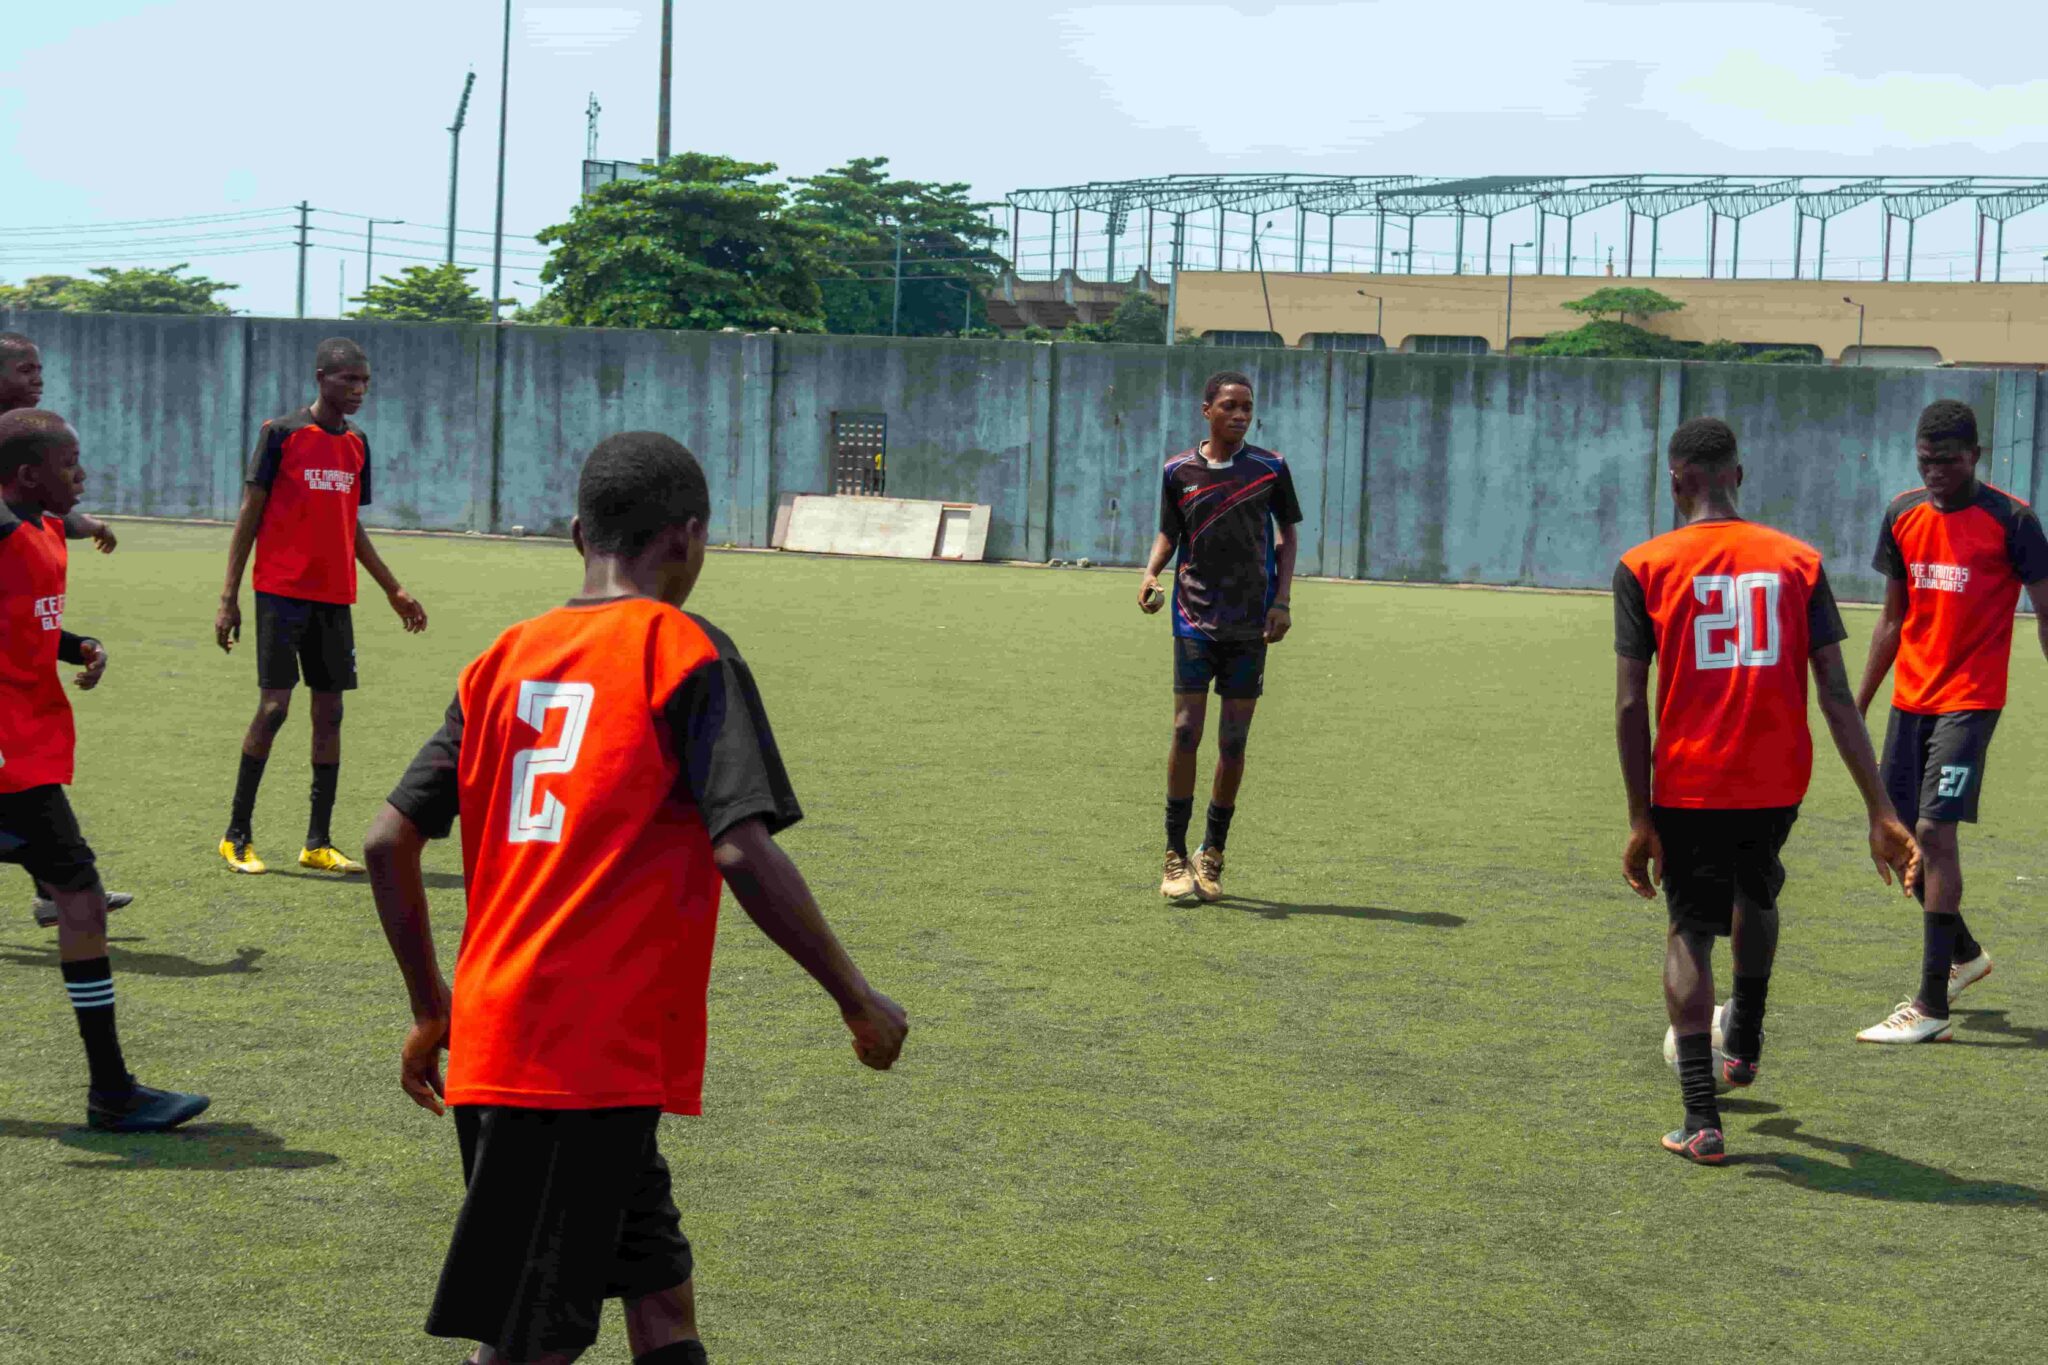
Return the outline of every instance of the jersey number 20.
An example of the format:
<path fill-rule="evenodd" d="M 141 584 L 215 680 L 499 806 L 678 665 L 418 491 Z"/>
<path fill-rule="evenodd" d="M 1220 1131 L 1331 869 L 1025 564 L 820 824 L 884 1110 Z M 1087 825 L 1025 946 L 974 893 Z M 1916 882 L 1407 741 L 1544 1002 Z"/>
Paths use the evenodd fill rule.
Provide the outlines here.
<path fill-rule="evenodd" d="M 512 769 L 512 797 L 508 841 L 514 843 L 535 842 L 560 843 L 567 809 L 552 793 L 539 793 L 538 809 L 534 801 L 539 778 L 568 773 L 575 768 L 594 700 L 595 686 L 583 682 L 521 682 L 517 706 L 518 719 L 539 733 L 546 734 L 548 711 L 559 709 L 566 714 L 557 744 L 521 750 L 514 755 Z"/>
<path fill-rule="evenodd" d="M 1777 572 L 1753 572 L 1736 575 L 1699 575 L 1692 580 L 1695 599 L 1703 610 L 1694 618 L 1694 664 L 1700 670 L 1717 670 L 1744 667 L 1768 667 L 1780 661 L 1782 640 L 1779 616 L 1781 581 Z"/>

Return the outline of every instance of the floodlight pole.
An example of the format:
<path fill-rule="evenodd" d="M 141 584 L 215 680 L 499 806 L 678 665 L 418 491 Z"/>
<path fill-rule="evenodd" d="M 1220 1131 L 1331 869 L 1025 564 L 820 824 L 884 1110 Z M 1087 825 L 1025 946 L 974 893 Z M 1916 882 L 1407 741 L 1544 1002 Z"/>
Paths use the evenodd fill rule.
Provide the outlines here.
<path fill-rule="evenodd" d="M 509 107 L 509 57 L 512 20 L 512 0 L 505 0 L 504 10 L 501 67 L 501 100 L 490 309 L 492 323 L 499 321 L 502 277 L 507 134 Z"/>
<path fill-rule="evenodd" d="M 1520 249 L 1529 249 L 1533 247 L 1533 243 L 1514 244 L 1510 243 L 1507 279 L 1506 312 L 1504 331 L 1504 354 L 1511 356 L 1513 339 L 1512 318 L 1516 253 Z"/>
<path fill-rule="evenodd" d="M 663 0 L 660 65 L 660 86 L 658 107 L 657 164 L 665 164 L 670 155 L 673 24 L 673 0 Z"/>
<path fill-rule="evenodd" d="M 903 257 L 902 224 L 899 218 L 895 225 L 894 280 L 892 298 L 891 337 L 898 335 L 900 313 L 901 291 L 903 280 Z"/>
<path fill-rule="evenodd" d="M 1178 326 L 1178 286 L 1182 263 L 1184 227 L 1186 216 L 1185 211 L 1174 214 L 1171 246 L 1167 333 L 1166 346 L 1176 345 Z"/>
<path fill-rule="evenodd" d="M 446 243 L 446 262 L 453 265 L 456 245 L 457 197 L 460 139 L 466 120 L 466 111 L 475 79 L 473 68 L 467 73 L 454 122 L 447 130 L 451 135 L 451 158 Z"/>

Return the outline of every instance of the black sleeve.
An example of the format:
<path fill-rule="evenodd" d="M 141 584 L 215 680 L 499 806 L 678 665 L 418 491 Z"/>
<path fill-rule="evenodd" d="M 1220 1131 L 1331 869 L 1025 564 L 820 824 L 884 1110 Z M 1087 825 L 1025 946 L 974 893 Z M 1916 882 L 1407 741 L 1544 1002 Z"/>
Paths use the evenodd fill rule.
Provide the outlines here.
<path fill-rule="evenodd" d="M 20 527 L 22 523 L 11 507 L 6 504 L 4 500 L 0 500 L 0 542 L 4 540 Z"/>
<path fill-rule="evenodd" d="M 1160 508 L 1158 530 L 1178 544 L 1185 532 L 1185 524 L 1180 511 L 1177 488 L 1170 472 L 1162 472 L 1160 484 Z"/>
<path fill-rule="evenodd" d="M 1285 525 L 1299 524 L 1303 519 L 1290 469 L 1283 460 L 1280 464 L 1275 489 L 1269 504 L 1273 515 L 1278 522 Z"/>
<path fill-rule="evenodd" d="M 268 491 L 272 488 L 279 469 L 283 440 L 283 435 L 276 423 L 266 422 L 261 430 L 251 458 L 245 482 Z"/>
<path fill-rule="evenodd" d="M 92 534 L 82 520 L 86 514 L 75 511 L 65 516 L 63 523 L 63 529 L 66 540 L 82 540 L 91 538 Z"/>
<path fill-rule="evenodd" d="M 780 832 L 803 818 L 750 670 L 737 652 L 725 647 L 718 661 L 695 669 L 676 690 L 664 710 L 682 770 L 678 790 L 697 806 L 714 841 L 734 826 L 750 818 L 761 818 L 771 834 Z"/>
<path fill-rule="evenodd" d="M 2048 577 L 2048 537 L 2044 537 L 2040 521 L 2031 508 L 2020 506 L 2015 509 L 2016 515 L 2008 528 L 2008 551 L 2015 570 L 2022 583 L 2032 584 Z"/>
<path fill-rule="evenodd" d="M 1888 509 L 1882 523 L 1877 545 L 1872 561 L 1871 568 L 1893 580 L 1904 580 L 1908 576 L 1906 566 L 1893 532 L 1895 517 L 1893 510 Z"/>
<path fill-rule="evenodd" d="M 449 705 L 443 726 L 420 750 L 387 800 L 391 805 L 415 824 L 429 839 L 447 838 L 459 813 L 460 797 L 458 769 L 464 721 L 459 694 Z"/>
<path fill-rule="evenodd" d="M 1813 653 L 1844 640 L 1848 636 L 1824 568 L 1818 568 L 1816 581 L 1808 600 L 1809 653 Z"/>
<path fill-rule="evenodd" d="M 84 656 L 83 647 L 88 643 L 104 646 L 94 637 L 78 635 L 70 632 L 60 632 L 58 656 L 59 662 L 69 665 L 85 665 L 87 661 Z"/>
<path fill-rule="evenodd" d="M 1617 566 L 1613 581 L 1615 637 L 1615 652 L 1619 656 L 1648 662 L 1655 656 L 1656 637 L 1640 581 L 1625 563 Z"/>
<path fill-rule="evenodd" d="M 358 502 L 359 507 L 369 507 L 372 502 L 372 486 L 370 448 L 366 435 L 358 431 L 358 435 L 363 443 L 363 464 L 359 477 L 357 486 L 359 495 Z"/>

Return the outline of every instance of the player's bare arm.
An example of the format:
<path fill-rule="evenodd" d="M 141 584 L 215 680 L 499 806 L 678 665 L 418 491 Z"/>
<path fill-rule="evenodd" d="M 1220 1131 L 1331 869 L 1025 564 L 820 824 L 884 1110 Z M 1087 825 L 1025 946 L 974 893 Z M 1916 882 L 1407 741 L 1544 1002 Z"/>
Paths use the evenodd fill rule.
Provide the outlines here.
<path fill-rule="evenodd" d="M 1274 601 L 1267 611 L 1264 627 L 1264 638 L 1269 644 L 1281 642 L 1291 627 L 1291 590 L 1298 550 L 1298 532 L 1295 524 L 1276 522 L 1274 527 L 1277 567 Z"/>
<path fill-rule="evenodd" d="M 75 684 L 82 691 L 90 691 L 97 687 L 105 672 L 108 661 L 107 651 L 102 643 L 95 638 L 77 635 L 67 631 L 60 634 L 59 662 L 81 666 L 82 671 L 75 675 Z"/>
<path fill-rule="evenodd" d="M 215 622 L 216 642 L 224 652 L 230 652 L 239 639 L 242 622 L 239 601 L 240 589 L 269 498 L 268 490 L 254 484 L 244 485 L 242 504 L 232 533 L 226 578 Z"/>
<path fill-rule="evenodd" d="M 90 514 L 74 510 L 63 519 L 66 540 L 93 540 L 98 551 L 103 554 L 110 554 L 117 548 L 118 538 L 110 526 L 104 521 Z"/>
<path fill-rule="evenodd" d="M 2027 595 L 2036 617 L 2037 636 L 2044 658 L 2048 658 L 2048 609 L 2048 578 L 2024 585 Z"/>
<path fill-rule="evenodd" d="M 1155 540 L 1147 561 L 1139 593 L 1139 603 L 1141 610 L 1148 614 L 1155 614 L 1165 606 L 1166 597 L 1158 585 L 1158 577 L 1174 554 L 1175 544 L 1172 538 L 1163 533 L 1155 533 Z"/>
<path fill-rule="evenodd" d="M 1880 691 L 1896 660 L 1899 651 L 1903 624 L 1908 610 L 1909 596 L 1905 580 L 1887 580 L 1886 596 L 1870 642 L 1863 677 L 1853 699 L 1859 714 L 1867 717 L 1870 706 Z M 2048 650 L 2048 636 L 2044 636 L 2044 650 Z"/>
<path fill-rule="evenodd" d="M 1630 831 L 1622 859 L 1623 878 L 1632 890 L 1646 899 L 1654 898 L 1663 876 L 1663 850 L 1651 817 L 1652 751 L 1649 702 L 1649 662 L 1618 655 L 1616 712 L 1617 744 L 1626 793 Z"/>
<path fill-rule="evenodd" d="M 799 870 L 777 844 L 759 819 L 748 819 L 721 834 L 713 849 L 720 874 L 746 913 L 772 942 L 801 966 L 833 997 L 852 1036 L 855 1053 L 862 1063 L 877 1070 L 888 1070 L 899 1054 L 909 1027 L 904 1009 L 869 985 L 821 914 Z"/>
<path fill-rule="evenodd" d="M 450 1011 L 450 991 L 437 962 L 421 865 L 426 839 L 414 822 L 387 802 L 374 820 L 366 839 L 365 856 L 379 918 L 406 984 L 414 1022 L 402 1050 L 400 1085 L 414 1102 L 438 1115 L 444 1112 L 440 1055 L 446 1044 Z"/>
<path fill-rule="evenodd" d="M 392 609 L 399 616 L 407 633 L 421 633 L 427 628 L 427 616 L 422 606 L 404 589 L 376 550 L 365 527 L 359 522 L 355 528 L 354 547 L 356 557 L 385 593 Z"/>
<path fill-rule="evenodd" d="M 1810 660 L 1819 706 L 1837 750 L 1866 806 L 1871 854 L 1881 877 L 1889 886 L 1896 874 L 1903 893 L 1910 896 L 1920 881 L 1920 852 L 1911 834 L 1896 817 L 1879 775 L 1876 757 L 1863 718 L 1867 700 L 1851 693 L 1839 644 L 1830 644 L 1814 652 Z"/>

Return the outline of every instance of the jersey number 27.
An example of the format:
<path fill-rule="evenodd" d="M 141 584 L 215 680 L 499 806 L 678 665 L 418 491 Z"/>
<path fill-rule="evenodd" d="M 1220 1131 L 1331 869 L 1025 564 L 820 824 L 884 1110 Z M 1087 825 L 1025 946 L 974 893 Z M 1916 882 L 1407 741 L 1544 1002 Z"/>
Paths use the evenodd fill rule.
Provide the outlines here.
<path fill-rule="evenodd" d="M 560 710 L 566 713 L 557 743 L 521 750 L 514 755 L 512 766 L 512 804 L 507 838 L 510 843 L 561 842 L 567 809 L 553 793 L 539 793 L 538 808 L 535 802 L 538 782 L 541 777 L 570 773 L 576 765 L 594 701 L 595 687 L 587 682 L 521 682 L 516 711 L 520 721 L 545 736 L 549 710 Z"/>
<path fill-rule="evenodd" d="M 1703 610 L 1694 619 L 1694 665 L 1701 670 L 1718 670 L 1742 667 L 1767 667 L 1780 662 L 1782 635 L 1779 613 L 1781 582 L 1778 572 L 1751 572 L 1738 575 L 1702 574 L 1692 580 L 1694 598 Z"/>

